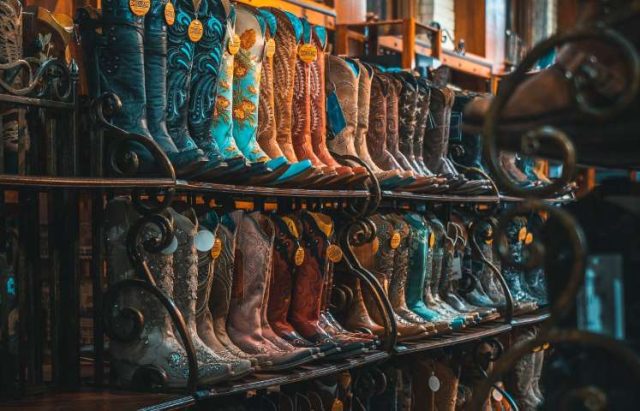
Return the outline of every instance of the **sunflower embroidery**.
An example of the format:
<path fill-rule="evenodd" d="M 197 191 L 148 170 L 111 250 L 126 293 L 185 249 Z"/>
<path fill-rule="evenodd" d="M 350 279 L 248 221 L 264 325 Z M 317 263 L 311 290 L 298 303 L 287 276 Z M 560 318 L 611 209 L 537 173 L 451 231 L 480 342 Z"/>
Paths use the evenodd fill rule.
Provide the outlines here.
<path fill-rule="evenodd" d="M 234 76 L 238 78 L 242 78 L 242 77 L 246 76 L 247 72 L 248 72 L 248 68 L 239 62 L 237 60 L 234 65 Z"/>
<path fill-rule="evenodd" d="M 246 117 L 245 111 L 241 108 L 234 108 L 233 111 L 233 115 L 234 119 L 238 120 L 243 121 Z"/>
<path fill-rule="evenodd" d="M 240 35 L 241 41 L 241 47 L 246 50 L 250 49 L 255 43 L 256 41 L 256 33 L 254 29 L 249 29 L 242 33 L 241 37 Z"/>

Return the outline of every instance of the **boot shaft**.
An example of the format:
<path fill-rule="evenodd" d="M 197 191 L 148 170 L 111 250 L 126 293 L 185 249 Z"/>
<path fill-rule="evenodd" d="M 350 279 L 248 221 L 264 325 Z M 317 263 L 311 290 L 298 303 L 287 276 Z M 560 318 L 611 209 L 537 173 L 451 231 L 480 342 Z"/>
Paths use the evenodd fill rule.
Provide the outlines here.
<path fill-rule="evenodd" d="M 286 158 L 293 163 L 298 161 L 292 143 L 292 120 L 293 98 L 296 64 L 296 57 L 302 33 L 302 26 L 297 18 L 289 13 L 278 9 L 270 8 L 269 11 L 275 16 L 277 23 L 277 31 L 275 36 L 276 48 L 273 67 L 274 76 L 274 103 L 275 121 L 277 125 L 277 141 Z"/>
<path fill-rule="evenodd" d="M 266 24 L 257 10 L 248 6 L 237 5 L 236 31 L 240 39 L 240 48 L 234 59 L 233 86 L 233 135 L 236 143 L 244 155 L 251 163 L 264 162 L 270 160 L 266 153 L 261 149 L 257 142 L 261 70 L 265 47 L 265 36 Z"/>
<path fill-rule="evenodd" d="M 260 9 L 260 13 L 266 24 L 265 39 L 265 51 L 262 63 L 262 70 L 260 80 L 260 90 L 257 140 L 263 150 L 272 158 L 276 158 L 284 156 L 283 152 L 277 142 L 277 135 L 275 111 L 274 80 L 274 56 L 277 46 L 275 38 L 277 31 L 277 21 L 274 15 L 265 9 Z"/>
<path fill-rule="evenodd" d="M 328 147 L 333 152 L 343 155 L 356 155 L 354 140 L 354 133 L 357 127 L 358 117 L 358 92 L 360 68 L 356 61 L 329 55 L 327 59 L 327 69 L 326 88 L 328 95 L 327 101 L 328 123 L 330 132 L 327 138 Z"/>
<path fill-rule="evenodd" d="M 363 63 L 359 63 L 360 69 L 360 75 L 358 87 L 358 116 L 357 127 L 354 136 L 354 143 L 356 151 L 359 157 L 369 165 L 374 173 L 383 172 L 375 163 L 371 157 L 367 143 L 367 138 L 369 123 L 371 95 L 372 80 L 374 73 L 371 67 Z"/>

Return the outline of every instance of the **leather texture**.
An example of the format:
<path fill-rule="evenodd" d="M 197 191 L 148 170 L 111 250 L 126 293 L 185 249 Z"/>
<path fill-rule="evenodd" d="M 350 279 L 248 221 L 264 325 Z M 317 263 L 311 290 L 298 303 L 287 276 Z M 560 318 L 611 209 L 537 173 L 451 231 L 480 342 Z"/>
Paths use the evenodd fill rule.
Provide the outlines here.
<path fill-rule="evenodd" d="M 400 118 L 407 114 L 403 111 L 401 116 L 400 110 L 401 104 L 400 95 L 402 88 L 402 83 L 393 74 L 387 73 L 381 73 L 387 80 L 389 85 L 388 89 L 387 108 L 387 132 L 386 141 L 387 149 L 391 155 L 395 158 L 400 165 L 402 169 L 412 171 L 411 163 L 400 150 L 400 139 L 399 130 Z"/>
<path fill-rule="evenodd" d="M 424 161 L 424 140 L 429 120 L 431 94 L 431 90 L 429 86 L 428 80 L 421 77 L 417 79 L 418 87 L 418 100 L 417 104 L 418 108 L 418 112 L 416 115 L 416 126 L 414 140 L 414 155 L 417 164 L 423 175 L 432 175 L 433 173 L 429 170 Z"/>
<path fill-rule="evenodd" d="M 180 152 L 171 138 L 166 124 L 167 88 L 166 80 L 167 64 L 167 28 L 164 16 L 164 9 L 168 0 L 152 2 L 149 12 L 144 17 L 144 66 L 146 98 L 146 109 L 148 129 L 154 140 L 168 156 L 175 168 L 178 176 L 187 175 L 195 171 L 204 160 L 202 151 L 198 149 L 193 149 Z"/>
<path fill-rule="evenodd" d="M 277 31 L 275 36 L 276 48 L 273 60 L 274 88 L 274 105 L 276 128 L 276 139 L 286 158 L 291 162 L 298 162 L 293 146 L 292 137 L 292 120 L 293 98 L 297 49 L 301 34 L 301 27 L 293 27 L 297 18 L 290 18 L 284 11 L 273 8 L 267 9 L 274 15 L 277 21 Z"/>
<path fill-rule="evenodd" d="M 326 85 L 327 93 L 335 93 L 338 101 L 339 107 L 343 114 L 346 126 L 335 134 L 331 133 L 327 138 L 327 143 L 329 150 L 341 155 L 345 155 L 358 156 L 354 144 L 354 133 L 357 127 L 358 115 L 358 91 L 360 71 L 357 62 L 334 56 L 328 55 L 326 64 L 327 70 Z"/>

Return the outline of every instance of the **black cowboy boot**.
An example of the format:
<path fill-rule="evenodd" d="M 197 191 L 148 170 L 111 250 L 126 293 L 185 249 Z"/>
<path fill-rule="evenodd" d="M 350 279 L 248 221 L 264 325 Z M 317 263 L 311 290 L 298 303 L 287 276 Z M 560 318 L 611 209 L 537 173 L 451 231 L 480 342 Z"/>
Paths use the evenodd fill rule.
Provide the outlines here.
<path fill-rule="evenodd" d="M 195 149 L 179 151 L 168 132 L 166 124 L 167 86 L 166 82 L 167 64 L 167 27 L 164 12 L 168 0 L 151 1 L 151 8 L 144 18 L 145 27 L 144 34 L 144 67 L 147 110 L 148 129 L 153 138 L 168 156 L 174 167 L 177 176 L 188 176 L 204 165 L 206 161 L 201 150 Z"/>

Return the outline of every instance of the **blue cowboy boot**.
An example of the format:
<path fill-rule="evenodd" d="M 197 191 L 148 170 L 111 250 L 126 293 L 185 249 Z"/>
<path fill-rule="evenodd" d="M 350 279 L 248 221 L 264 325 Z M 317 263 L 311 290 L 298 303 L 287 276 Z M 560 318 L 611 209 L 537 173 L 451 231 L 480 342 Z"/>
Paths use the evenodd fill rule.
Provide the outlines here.
<path fill-rule="evenodd" d="M 195 70 L 196 43 L 190 39 L 188 33 L 191 22 L 197 18 L 203 24 L 203 33 L 200 42 L 211 47 L 222 40 L 224 33 L 222 20 L 224 12 L 214 8 L 219 3 L 212 4 L 212 0 L 204 1 L 199 5 L 199 10 L 195 10 L 191 0 L 177 0 L 175 6 L 175 21 L 173 25 L 168 26 L 168 46 L 167 89 L 168 93 L 167 106 L 167 127 L 174 142 L 181 152 L 199 148 L 192 136 L 202 137 L 202 131 L 206 124 L 205 112 L 208 100 L 212 100 L 213 87 L 206 82 L 202 86 L 202 66 Z M 204 150 L 208 163 L 190 177 L 208 178 L 228 172 L 231 167 L 224 162 L 214 146 L 209 150 Z M 218 69 L 214 59 L 207 62 L 207 56 L 200 56 L 198 64 L 211 64 L 210 68 Z M 210 106 L 206 117 L 211 117 L 212 106 Z M 198 91 L 195 96 L 192 91 Z"/>
<path fill-rule="evenodd" d="M 151 8 L 144 18 L 145 27 L 144 36 L 144 65 L 148 128 L 153 138 L 168 156 L 175 169 L 177 177 L 188 176 L 195 172 L 207 162 L 201 150 L 196 148 L 182 151 L 177 148 L 167 129 L 166 120 L 167 91 L 165 78 L 167 71 L 167 27 L 164 13 L 168 0 L 159 0 L 151 2 Z"/>
<path fill-rule="evenodd" d="M 262 67 L 262 60 L 265 47 L 265 39 L 266 23 L 257 10 L 253 8 L 238 5 L 236 21 L 236 30 L 240 38 L 240 47 L 234 59 L 233 70 L 233 110 L 232 114 L 233 126 L 233 136 L 237 145 L 248 160 L 252 163 L 265 163 L 270 169 L 277 169 L 287 165 L 287 160 L 283 155 L 272 159 L 262 150 L 257 141 L 258 113 L 260 90 L 260 78 Z"/>
<path fill-rule="evenodd" d="M 410 231 L 408 248 L 409 252 L 409 266 L 406 290 L 406 300 L 408 308 L 415 313 L 426 320 L 432 322 L 438 332 L 446 331 L 453 327 L 440 314 L 426 306 L 423 299 L 427 269 L 427 255 L 429 251 L 429 240 L 432 234 L 428 226 L 419 215 L 412 213 L 408 213 L 403 216 L 409 227 Z"/>
<path fill-rule="evenodd" d="M 104 2 L 101 17 L 98 11 L 89 7 L 79 8 L 75 21 L 79 27 L 85 58 L 90 94 L 92 98 L 98 98 L 104 93 L 110 92 L 116 94 L 123 106 L 110 119 L 113 125 L 129 133 L 140 135 L 151 140 L 152 137 L 147 126 L 144 61 L 143 48 L 144 17 L 134 14 L 129 7 L 129 2 L 124 0 L 109 0 Z M 135 151 L 140 161 L 139 173 L 145 174 L 158 171 L 152 154 L 139 143 L 130 143 L 131 148 Z"/>

